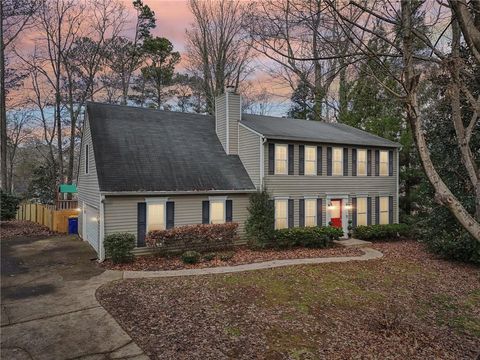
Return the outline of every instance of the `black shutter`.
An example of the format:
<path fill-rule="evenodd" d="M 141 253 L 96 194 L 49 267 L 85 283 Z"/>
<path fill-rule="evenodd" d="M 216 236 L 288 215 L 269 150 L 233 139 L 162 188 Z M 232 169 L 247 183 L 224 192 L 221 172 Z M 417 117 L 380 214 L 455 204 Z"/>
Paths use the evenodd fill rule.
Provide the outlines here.
<path fill-rule="evenodd" d="M 322 175 L 323 171 L 322 167 L 323 163 L 322 154 L 322 146 L 317 146 L 317 175 L 320 176 Z"/>
<path fill-rule="evenodd" d="M 348 176 L 348 148 L 344 148 L 343 151 L 343 176 Z"/>
<path fill-rule="evenodd" d="M 389 176 L 393 176 L 393 152 L 391 149 L 389 152 Z"/>
<path fill-rule="evenodd" d="M 269 143 L 268 146 L 268 174 L 270 175 L 274 175 L 275 163 L 275 144 L 273 143 Z"/>
<path fill-rule="evenodd" d="M 367 150 L 367 176 L 371 176 L 372 174 L 372 159 L 371 161 L 372 156 L 372 152 L 369 148 L 369 150 Z"/>
<path fill-rule="evenodd" d="M 317 201 L 317 226 L 322 226 L 323 220 L 323 203 L 321 198 L 318 198 Z"/>
<path fill-rule="evenodd" d="M 202 224 L 209 224 L 210 220 L 209 211 L 209 202 L 207 199 L 206 201 L 202 201 Z"/>
<path fill-rule="evenodd" d="M 226 222 L 232 222 L 233 218 L 233 204 L 232 200 L 226 200 L 225 204 L 226 208 Z"/>
<path fill-rule="evenodd" d="M 169 229 L 173 228 L 174 226 L 174 202 L 172 201 L 167 201 L 166 204 L 166 228 Z"/>
<path fill-rule="evenodd" d="M 146 204 L 147 203 L 143 202 L 141 203 L 137 203 L 137 247 L 144 247 L 145 245 L 146 227 Z"/>
<path fill-rule="evenodd" d="M 300 227 L 304 227 L 305 225 L 305 203 L 304 199 L 300 199 L 299 202 L 299 225 Z"/>
<path fill-rule="evenodd" d="M 293 144 L 289 144 L 288 147 L 288 175 L 293 175 L 294 173 L 294 146 Z"/>
<path fill-rule="evenodd" d="M 352 149 L 352 176 L 357 176 L 357 149 Z"/>
<path fill-rule="evenodd" d="M 332 176 L 332 147 L 327 147 L 327 176 Z"/>
<path fill-rule="evenodd" d="M 367 199 L 367 225 L 372 225 L 372 199 L 373 198 L 369 197 Z"/>
<path fill-rule="evenodd" d="M 357 225 L 357 198 L 352 198 L 352 223 L 353 227 L 356 227 Z"/>
<path fill-rule="evenodd" d="M 299 175 L 304 175 L 305 155 L 305 149 L 304 145 L 299 145 Z"/>
<path fill-rule="evenodd" d="M 389 224 L 393 224 L 394 220 L 393 222 L 393 196 L 389 196 Z"/>
<path fill-rule="evenodd" d="M 288 202 L 288 227 L 290 228 L 294 227 L 294 201 L 293 199 L 289 199 Z"/>
<path fill-rule="evenodd" d="M 380 155 L 379 150 L 375 150 L 375 176 L 379 176 L 379 169 Z"/>
<path fill-rule="evenodd" d="M 376 197 L 375 198 L 375 215 L 376 219 L 375 224 L 380 224 L 380 201 L 378 196 Z"/>

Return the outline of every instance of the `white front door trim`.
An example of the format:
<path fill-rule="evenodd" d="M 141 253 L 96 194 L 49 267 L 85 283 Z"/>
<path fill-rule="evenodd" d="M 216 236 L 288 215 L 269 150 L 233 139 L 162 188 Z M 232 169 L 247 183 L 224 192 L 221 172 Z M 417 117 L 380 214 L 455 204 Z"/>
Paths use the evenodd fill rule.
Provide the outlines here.
<path fill-rule="evenodd" d="M 331 215 L 328 206 L 331 200 L 336 199 L 341 199 L 342 201 L 342 228 L 344 233 L 344 237 L 348 237 L 348 226 L 349 214 L 349 210 L 346 209 L 346 205 L 349 201 L 349 195 L 347 194 L 335 194 L 331 193 L 326 195 L 326 224 L 328 225 L 331 219 Z"/>

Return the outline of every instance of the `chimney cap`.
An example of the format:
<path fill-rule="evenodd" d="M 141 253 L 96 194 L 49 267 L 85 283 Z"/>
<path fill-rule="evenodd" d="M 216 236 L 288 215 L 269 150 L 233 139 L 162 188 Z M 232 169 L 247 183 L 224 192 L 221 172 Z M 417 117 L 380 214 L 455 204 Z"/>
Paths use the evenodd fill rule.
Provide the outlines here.
<path fill-rule="evenodd" d="M 235 91 L 235 87 L 232 85 L 229 85 L 225 86 L 225 92 L 228 93 L 234 93 Z"/>

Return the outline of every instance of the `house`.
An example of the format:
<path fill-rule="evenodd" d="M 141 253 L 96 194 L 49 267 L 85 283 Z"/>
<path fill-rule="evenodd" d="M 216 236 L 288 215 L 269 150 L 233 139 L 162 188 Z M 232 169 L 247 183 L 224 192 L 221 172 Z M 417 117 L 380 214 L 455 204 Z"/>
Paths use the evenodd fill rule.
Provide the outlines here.
<path fill-rule="evenodd" d="M 399 144 L 346 125 L 246 114 L 241 114 L 241 96 L 227 87 L 226 93 L 216 99 L 216 116 L 164 111 L 99 103 L 88 103 L 81 147 L 78 180 L 78 198 L 81 211 L 79 222 L 79 235 L 96 249 L 101 260 L 105 257 L 102 242 L 106 235 L 117 232 L 135 233 L 138 251 L 145 246 L 145 236 L 148 231 L 202 223 L 238 222 L 240 235 L 244 235 L 244 223 L 248 216 L 247 208 L 250 194 L 265 187 L 274 199 L 276 228 L 333 224 L 346 230 L 350 219 L 355 225 L 393 223 L 398 222 L 398 156 Z"/>

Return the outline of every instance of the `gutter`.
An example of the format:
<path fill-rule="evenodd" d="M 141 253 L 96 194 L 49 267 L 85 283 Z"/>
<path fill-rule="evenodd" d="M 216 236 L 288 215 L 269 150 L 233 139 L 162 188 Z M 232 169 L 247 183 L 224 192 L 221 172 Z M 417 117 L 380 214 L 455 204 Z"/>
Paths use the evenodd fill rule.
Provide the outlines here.
<path fill-rule="evenodd" d="M 258 190 L 254 189 L 244 189 L 242 190 L 215 190 L 193 191 L 102 191 L 100 192 L 103 197 L 108 196 L 132 196 L 139 195 L 137 196 L 152 195 L 197 195 L 220 194 L 231 194 L 254 193 Z"/>

